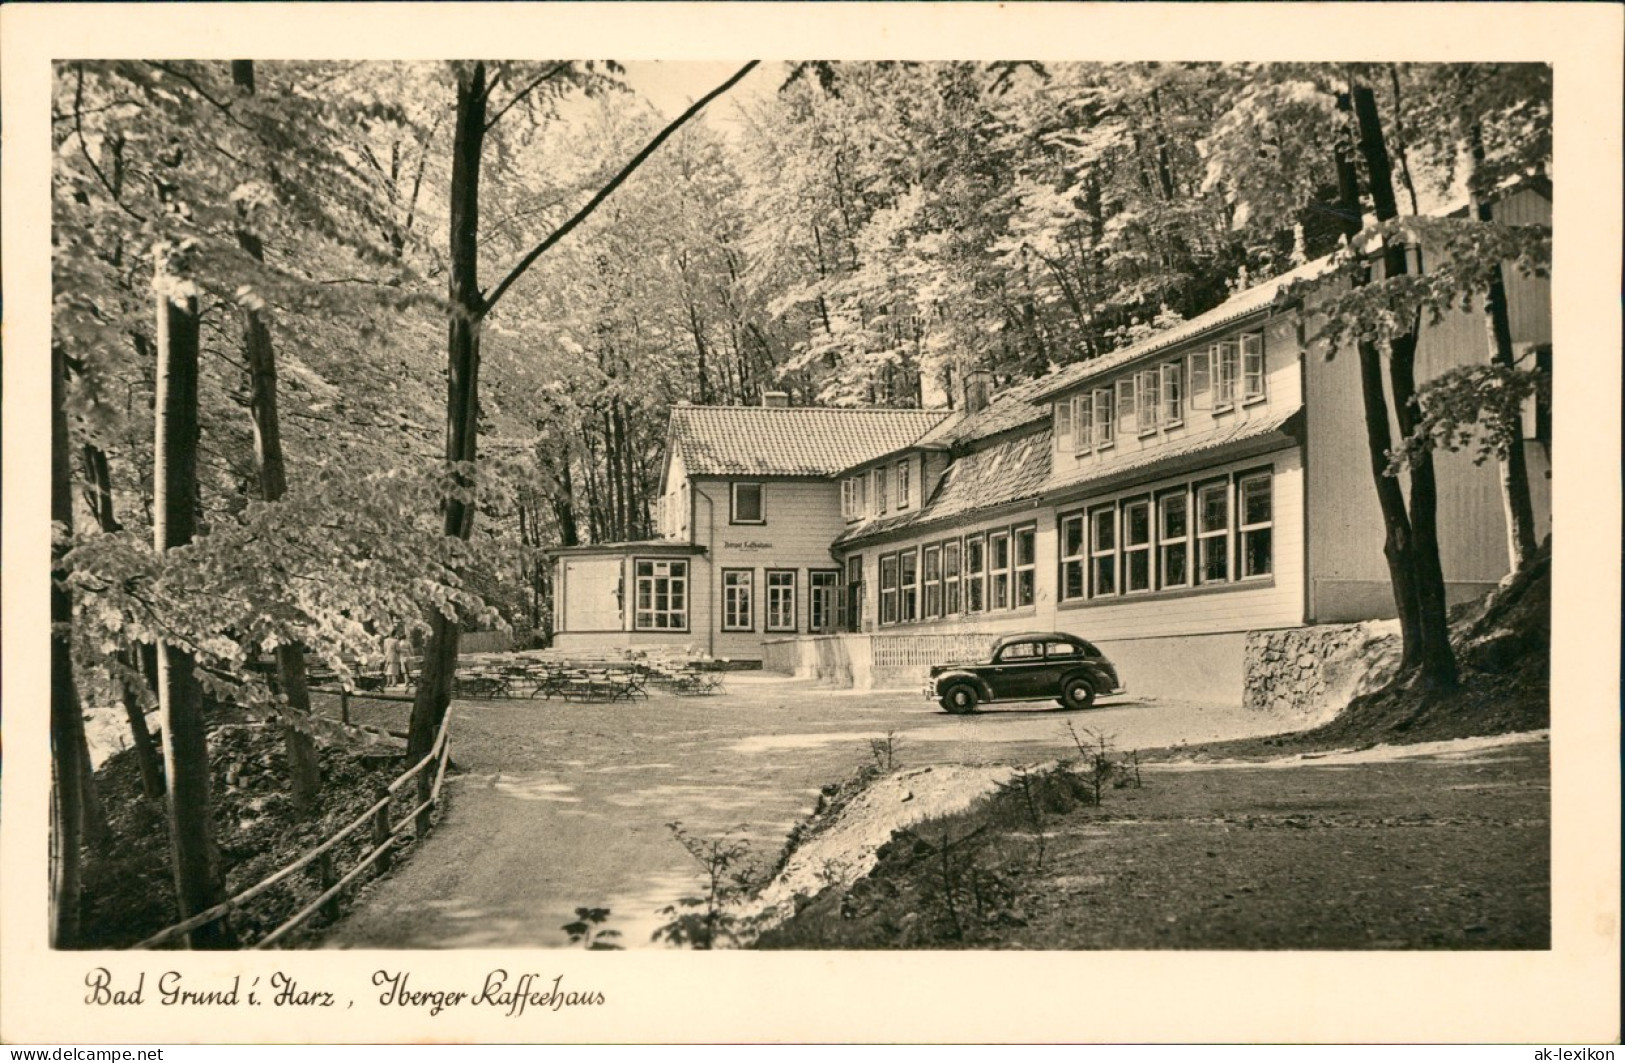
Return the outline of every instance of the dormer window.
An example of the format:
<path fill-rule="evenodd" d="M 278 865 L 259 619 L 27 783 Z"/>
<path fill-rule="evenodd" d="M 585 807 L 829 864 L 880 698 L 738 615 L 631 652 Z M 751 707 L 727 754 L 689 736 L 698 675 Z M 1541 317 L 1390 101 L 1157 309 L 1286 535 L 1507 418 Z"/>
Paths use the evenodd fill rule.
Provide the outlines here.
<path fill-rule="evenodd" d="M 896 464 L 897 495 L 896 506 L 898 510 L 907 509 L 911 503 L 910 465 L 908 459 L 903 459 Z"/>
<path fill-rule="evenodd" d="M 1127 438 L 1134 434 L 1138 426 L 1137 411 L 1135 396 L 1135 380 L 1127 376 L 1115 381 L 1116 401 L 1116 409 L 1118 421 L 1117 434 L 1120 438 Z"/>
<path fill-rule="evenodd" d="M 1115 426 L 1113 392 L 1105 387 L 1093 391 L 1093 445 L 1098 448 L 1113 445 Z"/>
<path fill-rule="evenodd" d="M 1163 428 L 1171 428 L 1183 422 L 1184 384 L 1183 364 L 1180 360 L 1166 363 L 1160 367 L 1160 375 L 1161 423 Z"/>
<path fill-rule="evenodd" d="M 1266 381 L 1262 333 L 1250 333 L 1241 337 L 1241 373 L 1242 401 L 1246 403 L 1260 400 L 1265 397 Z"/>
<path fill-rule="evenodd" d="M 875 492 L 877 509 L 878 513 L 884 515 L 888 510 L 888 482 L 887 471 L 884 466 L 873 470 L 876 484 Z"/>
<path fill-rule="evenodd" d="M 730 523 L 735 524 L 765 524 L 765 517 L 763 505 L 763 491 L 761 483 L 743 482 L 734 482 L 731 486 L 731 504 Z"/>
<path fill-rule="evenodd" d="M 1140 435 L 1154 435 L 1158 428 L 1162 413 L 1160 379 L 1160 371 L 1156 368 L 1138 371 L 1135 377 L 1134 386 L 1137 393 L 1138 429 Z"/>

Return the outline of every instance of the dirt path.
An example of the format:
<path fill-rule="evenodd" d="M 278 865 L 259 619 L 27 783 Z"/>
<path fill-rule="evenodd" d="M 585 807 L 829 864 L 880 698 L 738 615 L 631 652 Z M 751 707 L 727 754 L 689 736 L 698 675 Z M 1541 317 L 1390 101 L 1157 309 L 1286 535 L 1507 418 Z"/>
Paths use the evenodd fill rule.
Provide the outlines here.
<path fill-rule="evenodd" d="M 1240 710 L 1122 699 L 1079 714 L 1029 705 L 951 718 L 916 693 L 852 694 L 757 674 L 730 676 L 728 694 L 708 699 L 655 694 L 647 701 L 606 705 L 532 701 L 459 702 L 453 705 L 453 756 L 463 774 L 453 777 L 449 809 L 426 845 L 390 877 L 370 888 L 325 944 L 341 948 L 560 947 L 569 944 L 562 928 L 578 906 L 608 907 L 627 947 L 645 947 L 664 920 L 658 910 L 696 887 L 699 870 L 664 825 L 679 820 L 695 835 L 713 837 L 731 830 L 747 839 L 762 863 L 771 863 L 791 827 L 812 810 L 822 785 L 848 776 L 871 759 L 870 741 L 890 733 L 897 765 L 995 765 L 1057 758 L 1071 749 L 1064 723 L 1106 734 L 1122 749 L 1209 742 L 1277 731 L 1280 723 Z"/>

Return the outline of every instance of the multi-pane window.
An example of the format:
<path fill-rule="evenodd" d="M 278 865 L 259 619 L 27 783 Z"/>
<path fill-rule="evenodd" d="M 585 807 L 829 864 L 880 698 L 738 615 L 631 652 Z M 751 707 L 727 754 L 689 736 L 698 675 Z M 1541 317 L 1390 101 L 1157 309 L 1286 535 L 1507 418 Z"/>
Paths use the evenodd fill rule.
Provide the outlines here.
<path fill-rule="evenodd" d="M 1160 393 L 1161 407 L 1160 420 L 1163 427 L 1168 428 L 1182 423 L 1184 398 L 1183 389 L 1184 378 L 1182 361 L 1173 361 L 1160 366 Z"/>
<path fill-rule="evenodd" d="M 688 562 L 684 560 L 637 560 L 634 567 L 635 585 L 634 625 L 636 630 L 686 630 L 688 626 Z"/>
<path fill-rule="evenodd" d="M 727 569 L 722 572 L 723 590 L 723 617 L 722 630 L 727 631 L 754 631 L 753 599 L 754 583 L 754 569 Z"/>
<path fill-rule="evenodd" d="M 1188 503 L 1186 491 L 1182 489 L 1159 498 L 1159 586 L 1163 588 L 1182 587 L 1189 583 L 1189 548 Z"/>
<path fill-rule="evenodd" d="M 1211 405 L 1211 389 L 1212 353 L 1209 349 L 1192 353 L 1189 357 L 1189 390 L 1192 409 L 1197 409 Z"/>
<path fill-rule="evenodd" d="M 880 572 L 880 623 L 885 624 L 895 624 L 898 620 L 898 557 L 894 554 L 881 556 L 879 564 Z"/>
<path fill-rule="evenodd" d="M 1087 392 L 1074 396 L 1071 402 L 1073 412 L 1074 434 L 1074 449 L 1076 453 L 1082 453 L 1090 449 L 1094 443 L 1093 392 Z"/>
<path fill-rule="evenodd" d="M 1240 517 L 1239 524 L 1241 579 L 1270 575 L 1272 569 L 1272 512 L 1271 479 L 1268 473 L 1244 477 L 1238 481 Z"/>
<path fill-rule="evenodd" d="M 1261 333 L 1249 333 L 1241 337 L 1241 390 L 1243 402 L 1261 399 L 1265 396 L 1266 378 L 1263 345 L 1263 337 Z"/>
<path fill-rule="evenodd" d="M 796 572 L 792 570 L 769 570 L 766 574 L 766 630 L 770 632 L 793 632 L 796 628 Z"/>
<path fill-rule="evenodd" d="M 965 557 L 964 589 L 965 609 L 966 613 L 978 613 L 985 610 L 986 544 L 982 536 L 966 537 L 964 545 Z"/>
<path fill-rule="evenodd" d="M 1063 453 L 1073 450 L 1073 402 L 1070 398 L 1056 403 L 1054 407 L 1054 437 L 1057 450 Z"/>
<path fill-rule="evenodd" d="M 1226 581 L 1229 577 L 1228 550 L 1229 516 L 1229 482 L 1221 481 L 1199 486 L 1196 491 L 1197 523 L 1197 576 L 1200 583 L 1206 584 Z"/>
<path fill-rule="evenodd" d="M 1033 605 L 1035 601 L 1036 541 L 1035 527 L 1029 526 L 1013 530 L 1014 554 L 1014 597 L 1012 605 L 1015 609 Z"/>
<path fill-rule="evenodd" d="M 840 572 L 836 570 L 815 570 L 809 572 L 809 630 L 814 633 L 827 633 L 835 631 L 838 621 Z"/>
<path fill-rule="evenodd" d="M 1135 389 L 1135 380 L 1129 375 L 1115 381 L 1117 421 L 1117 437 L 1126 439 L 1135 433 L 1138 425 Z"/>
<path fill-rule="evenodd" d="M 943 544 L 942 550 L 944 616 L 958 615 L 961 608 L 961 545 L 956 539 Z"/>
<path fill-rule="evenodd" d="M 1117 594 L 1117 562 L 1116 509 L 1109 506 L 1094 510 L 1090 515 L 1090 596 L 1095 597 Z"/>
<path fill-rule="evenodd" d="M 1113 394 L 1109 389 L 1101 388 L 1093 391 L 1093 430 L 1092 441 L 1094 446 L 1099 447 L 1109 446 L 1113 443 L 1115 423 L 1114 417 Z"/>
<path fill-rule="evenodd" d="M 899 592 L 900 620 L 907 623 L 918 618 L 918 552 L 912 548 L 899 553 Z"/>
<path fill-rule="evenodd" d="M 841 496 L 842 513 L 845 520 L 849 522 L 856 520 L 861 517 L 857 504 L 856 478 L 848 477 L 842 481 Z"/>
<path fill-rule="evenodd" d="M 896 464 L 897 497 L 896 502 L 896 508 L 900 510 L 908 508 L 911 503 L 911 479 L 909 462 L 905 459 Z"/>
<path fill-rule="evenodd" d="M 1122 505 L 1123 579 L 1125 593 L 1145 592 L 1151 590 L 1151 525 L 1149 500 L 1139 499 Z"/>
<path fill-rule="evenodd" d="M 922 550 L 922 562 L 923 596 L 921 614 L 923 619 L 934 619 L 942 616 L 942 581 L 941 546 L 928 546 Z"/>
<path fill-rule="evenodd" d="M 1091 599 L 1268 578 L 1273 573 L 1273 478 L 1267 469 L 1168 490 L 1154 498 L 1140 497 L 1100 506 L 1086 513 L 1063 514 L 1058 523 L 1059 598 L 1063 603 Z"/>
<path fill-rule="evenodd" d="M 1010 604 L 1011 559 L 1009 533 L 1005 531 L 989 533 L 988 539 L 989 561 L 989 608 L 996 610 L 1008 609 Z"/>
<path fill-rule="evenodd" d="M 735 482 L 731 486 L 732 507 L 731 512 L 731 522 L 735 524 L 759 524 L 765 522 L 763 506 L 762 485 L 758 483 Z"/>
<path fill-rule="evenodd" d="M 1087 595 L 1086 584 L 1085 519 L 1082 513 L 1074 513 L 1062 517 L 1059 523 L 1060 577 L 1060 600 L 1065 601 L 1081 600 Z"/>
<path fill-rule="evenodd" d="M 884 466 L 874 470 L 876 507 L 878 514 L 885 514 L 888 510 L 888 471 Z"/>
<path fill-rule="evenodd" d="M 1216 410 L 1232 405 L 1236 401 L 1239 372 L 1239 348 L 1236 340 L 1227 340 L 1215 345 L 1212 349 L 1213 364 L 1213 405 Z"/>
<path fill-rule="evenodd" d="M 854 478 L 856 487 L 856 495 L 855 502 L 856 516 L 860 519 L 868 515 L 869 495 L 869 477 L 866 473 Z"/>
<path fill-rule="evenodd" d="M 1141 436 L 1156 433 L 1162 412 L 1160 393 L 1160 371 L 1157 367 L 1137 372 L 1135 376 L 1135 389 L 1137 393 L 1138 427 Z"/>

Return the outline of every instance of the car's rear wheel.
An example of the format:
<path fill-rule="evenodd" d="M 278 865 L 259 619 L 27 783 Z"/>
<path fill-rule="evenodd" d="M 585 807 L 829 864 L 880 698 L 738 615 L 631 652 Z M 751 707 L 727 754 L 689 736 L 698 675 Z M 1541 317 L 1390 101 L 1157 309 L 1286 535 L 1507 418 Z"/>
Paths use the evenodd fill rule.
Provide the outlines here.
<path fill-rule="evenodd" d="M 1091 707 L 1095 699 L 1095 688 L 1089 680 L 1082 676 L 1075 676 L 1067 679 L 1063 685 L 1060 700 L 1061 705 L 1068 709 L 1079 710 Z"/>
<path fill-rule="evenodd" d="M 940 700 L 941 706 L 948 712 L 954 714 L 966 714 L 974 712 L 979 702 L 979 695 L 975 687 L 968 683 L 957 683 L 947 689 Z"/>

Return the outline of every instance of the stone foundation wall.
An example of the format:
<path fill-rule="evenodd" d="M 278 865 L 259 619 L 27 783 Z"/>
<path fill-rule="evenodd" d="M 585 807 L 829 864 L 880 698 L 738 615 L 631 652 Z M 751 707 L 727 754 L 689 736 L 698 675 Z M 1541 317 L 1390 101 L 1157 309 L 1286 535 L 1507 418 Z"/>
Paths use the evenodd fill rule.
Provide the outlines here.
<path fill-rule="evenodd" d="M 1354 696 L 1376 689 L 1390 678 L 1397 664 L 1399 647 L 1396 621 L 1377 621 L 1354 624 L 1324 625 L 1247 633 L 1245 650 L 1243 706 L 1299 721 L 1306 727 L 1325 722 L 1341 711 Z"/>

